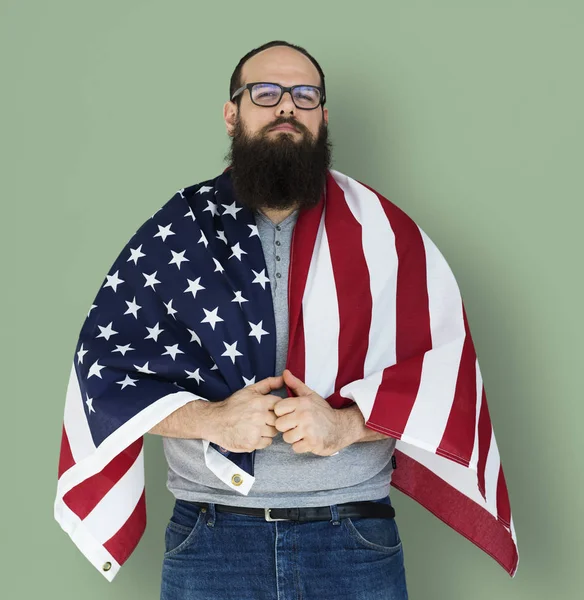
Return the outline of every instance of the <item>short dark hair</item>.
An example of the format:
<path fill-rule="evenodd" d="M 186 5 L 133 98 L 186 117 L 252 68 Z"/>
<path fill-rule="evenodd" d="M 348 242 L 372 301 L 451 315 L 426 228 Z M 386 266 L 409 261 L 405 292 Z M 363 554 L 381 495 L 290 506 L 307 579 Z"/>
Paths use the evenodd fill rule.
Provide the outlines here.
<path fill-rule="evenodd" d="M 240 59 L 230 79 L 229 98 L 231 100 L 233 93 L 242 86 L 241 79 L 241 73 L 244 63 L 249 59 L 258 53 L 268 48 L 276 46 L 288 46 L 300 52 L 310 59 L 312 63 L 316 68 L 320 76 L 321 82 L 321 86 L 323 89 L 323 96 L 326 100 L 325 78 L 324 74 L 319 64 L 314 57 L 309 54 L 307 50 L 301 47 L 282 40 L 275 40 L 266 43 L 258 47 L 253 49 Z M 241 93 L 233 100 L 239 108 L 242 96 Z"/>

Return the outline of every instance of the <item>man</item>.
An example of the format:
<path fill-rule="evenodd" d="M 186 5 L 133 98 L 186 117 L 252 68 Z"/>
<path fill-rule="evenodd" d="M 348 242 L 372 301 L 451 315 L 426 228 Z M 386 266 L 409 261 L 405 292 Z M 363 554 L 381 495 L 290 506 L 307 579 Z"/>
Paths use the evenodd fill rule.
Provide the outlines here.
<path fill-rule="evenodd" d="M 402 211 L 362 184 L 332 170 L 324 74 L 318 64 L 303 48 L 275 40 L 244 55 L 233 74 L 223 117 L 232 140 L 227 171 L 210 181 L 183 189 L 139 230 L 115 263 L 84 324 L 68 392 L 55 516 L 89 558 L 111 579 L 132 550 L 143 529 L 144 499 L 133 480 L 140 478 L 142 434 L 161 434 L 169 467 L 168 487 L 177 500 L 166 531 L 161 591 L 162 599 L 407 599 L 402 545 L 389 496 L 390 481 L 403 473 L 397 485 L 494 556 L 513 575 L 518 561 L 507 497 L 474 351 L 457 287 L 444 260 L 430 241 Z M 103 487 L 118 499 L 133 496 L 116 526 L 106 510 L 108 493 L 87 491 Z M 403 454 L 393 461 L 397 438 L 419 448 Z M 467 470 L 452 471 L 452 462 L 466 466 L 477 491 L 468 492 Z M 90 436 L 79 442 L 89 426 Z"/>

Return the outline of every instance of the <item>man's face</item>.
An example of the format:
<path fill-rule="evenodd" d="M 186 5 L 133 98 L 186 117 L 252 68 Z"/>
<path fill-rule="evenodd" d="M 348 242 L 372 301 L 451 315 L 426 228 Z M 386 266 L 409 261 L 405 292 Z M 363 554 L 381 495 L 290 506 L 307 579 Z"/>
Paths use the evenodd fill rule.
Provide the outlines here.
<path fill-rule="evenodd" d="M 326 175 L 331 163 L 331 146 L 328 136 L 328 110 L 320 107 L 310 110 L 299 109 L 295 106 L 289 93 L 283 94 L 278 104 L 274 108 L 255 105 L 246 89 L 241 98 L 241 105 L 238 111 L 235 102 L 227 102 L 223 108 L 228 133 L 232 138 L 231 147 L 226 157 L 231 164 L 231 179 L 237 199 L 251 209 L 274 209 L 311 208 L 319 202 L 326 182 Z M 317 70 L 309 59 L 299 52 L 288 47 L 274 47 L 263 51 L 250 59 L 243 65 L 241 82 L 246 83 L 264 81 L 289 86 L 301 84 L 320 85 L 320 78 Z M 289 129 L 275 129 L 283 124 L 288 125 Z"/>
<path fill-rule="evenodd" d="M 251 137 L 264 134 L 271 139 L 287 136 L 298 142 L 309 131 L 316 139 L 322 122 L 328 123 L 328 109 L 320 107 L 312 110 L 297 109 L 289 93 L 284 93 L 278 105 L 271 107 L 256 106 L 251 100 L 249 91 L 245 90 L 241 96 L 239 112 L 234 102 L 227 102 L 224 107 L 224 117 L 228 133 L 232 137 L 238 115 L 245 130 Z M 285 46 L 276 46 L 262 51 L 244 63 L 241 74 L 241 84 L 259 81 L 271 82 L 286 86 L 302 84 L 321 86 L 319 73 L 308 57 L 293 49 Z M 276 122 L 288 121 L 297 131 L 271 130 Z"/>

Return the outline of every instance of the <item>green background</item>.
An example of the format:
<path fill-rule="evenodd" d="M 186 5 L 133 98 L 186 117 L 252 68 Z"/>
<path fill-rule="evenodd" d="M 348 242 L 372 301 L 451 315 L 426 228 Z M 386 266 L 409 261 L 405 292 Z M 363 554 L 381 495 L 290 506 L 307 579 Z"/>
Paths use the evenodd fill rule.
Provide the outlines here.
<path fill-rule="evenodd" d="M 326 75 L 335 168 L 370 185 L 404 209 L 435 242 L 451 265 L 463 294 L 509 488 L 521 557 L 517 576 L 512 580 L 492 559 L 398 491 L 393 493 L 402 535 L 411 600 L 582 598 L 584 568 L 582 400 L 582 182 L 584 85 L 582 75 L 584 6 L 578 1 L 422 1 L 295 2 L 63 1 L 0 1 L 1 119 L 1 224 L 2 461 L 0 595 L 6 598 L 158 599 L 164 529 L 172 507 L 160 437 L 146 436 L 148 528 L 138 547 L 111 585 L 89 564 L 52 517 L 66 385 L 80 327 L 110 265 L 133 232 L 179 189 L 219 174 L 229 144 L 221 114 L 233 68 L 248 50 L 274 38 L 305 46 L 320 62 Z"/>

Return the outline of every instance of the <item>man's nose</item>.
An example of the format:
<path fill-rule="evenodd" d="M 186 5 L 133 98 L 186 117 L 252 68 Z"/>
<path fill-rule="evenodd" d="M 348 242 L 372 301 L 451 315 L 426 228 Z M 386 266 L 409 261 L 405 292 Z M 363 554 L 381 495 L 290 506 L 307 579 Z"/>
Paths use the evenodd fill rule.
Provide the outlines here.
<path fill-rule="evenodd" d="M 283 93 L 279 103 L 275 107 L 276 116 L 280 116 L 284 113 L 294 114 L 296 108 L 294 103 L 290 92 L 287 91 Z"/>

